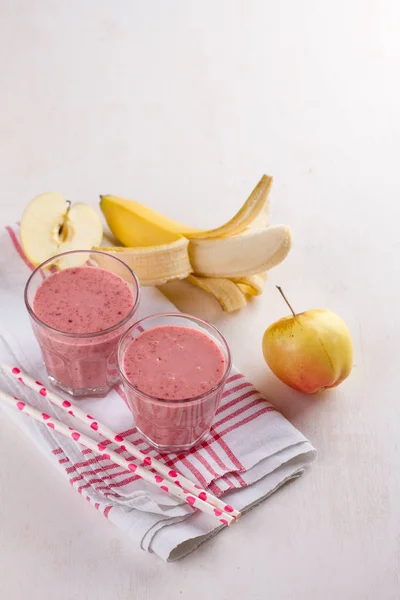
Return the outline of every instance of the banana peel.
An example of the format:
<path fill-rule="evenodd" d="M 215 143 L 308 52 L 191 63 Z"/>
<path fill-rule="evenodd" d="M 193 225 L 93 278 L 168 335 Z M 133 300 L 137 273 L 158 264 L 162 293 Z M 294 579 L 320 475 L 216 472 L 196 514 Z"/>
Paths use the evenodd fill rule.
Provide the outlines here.
<path fill-rule="evenodd" d="M 225 312 L 232 312 L 244 307 L 247 303 L 246 296 L 236 283 L 227 278 L 213 278 L 201 277 L 194 275 L 189 275 L 187 280 L 194 285 L 213 295 L 218 301 Z"/>
<path fill-rule="evenodd" d="M 240 233 L 246 229 L 262 213 L 263 224 L 268 213 L 268 197 L 272 184 L 272 177 L 263 175 L 245 203 L 232 219 L 220 227 L 209 230 L 202 230 L 186 226 L 167 217 L 135 201 L 127 200 L 111 195 L 100 195 L 100 207 L 112 232 L 123 245 L 130 247 L 136 247 L 169 243 L 173 234 L 185 237 L 189 239 L 204 239 L 224 237 Z"/>
<path fill-rule="evenodd" d="M 99 250 L 120 259 L 130 267 L 137 275 L 142 285 L 147 286 L 158 286 L 174 279 L 184 279 L 193 271 L 189 260 L 188 251 L 188 240 L 182 236 L 170 243 L 157 246 L 138 247 L 134 248 L 118 247 L 96 247 L 95 250 Z M 101 265 L 101 257 L 96 254 L 96 261 Z"/>
<path fill-rule="evenodd" d="M 265 286 L 267 279 L 267 272 L 263 272 L 253 275 L 240 278 L 232 278 L 232 281 L 237 284 L 240 289 L 247 295 L 252 296 L 256 296 L 261 295 Z"/>
<path fill-rule="evenodd" d="M 192 228 L 170 219 L 139 203 L 110 195 L 101 196 L 100 207 L 113 234 L 125 247 L 98 248 L 123 260 L 135 271 L 143 285 L 160 285 L 170 280 L 187 278 L 192 284 L 214 295 L 225 311 L 231 312 L 245 306 L 249 297 L 261 295 L 267 278 L 266 271 L 280 263 L 287 255 L 291 246 L 291 231 L 284 225 L 268 226 L 269 214 L 268 196 L 272 185 L 272 178 L 264 174 L 245 203 L 232 219 L 220 227 L 208 230 Z"/>

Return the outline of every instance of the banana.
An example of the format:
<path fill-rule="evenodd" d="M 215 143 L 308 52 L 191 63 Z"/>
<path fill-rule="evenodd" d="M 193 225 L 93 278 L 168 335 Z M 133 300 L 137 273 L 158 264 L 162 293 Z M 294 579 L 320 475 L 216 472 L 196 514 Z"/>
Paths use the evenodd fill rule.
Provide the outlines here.
<path fill-rule="evenodd" d="M 287 255 L 291 246 L 291 232 L 287 226 L 268 226 L 269 208 L 268 197 L 272 183 L 271 177 L 264 174 L 245 203 L 232 219 L 220 227 L 209 230 L 196 229 L 172 220 L 139 203 L 110 195 L 101 196 L 100 206 L 112 232 L 125 247 L 98 248 L 120 258 L 135 270 L 143 285 L 161 285 L 169 280 L 186 278 L 194 285 L 214 295 L 224 310 L 230 312 L 245 307 L 249 297 L 262 294 L 267 276 L 266 271 L 280 263 Z"/>
<path fill-rule="evenodd" d="M 232 281 L 236 283 L 241 290 L 247 295 L 252 296 L 257 296 L 262 294 L 265 284 L 267 280 L 267 273 L 263 272 L 251 276 L 239 278 L 232 278 Z"/>
<path fill-rule="evenodd" d="M 143 286 L 156 286 L 161 285 L 172 279 L 184 279 L 191 273 L 192 269 L 188 255 L 188 239 L 179 236 L 176 240 L 168 244 L 156 246 L 125 248 L 127 247 L 96 247 L 95 250 L 100 250 L 121 259 L 125 263 L 135 272 Z M 96 260 L 101 265 L 101 256 L 96 255 Z"/>
<path fill-rule="evenodd" d="M 215 296 L 224 311 L 228 312 L 232 312 L 244 307 L 247 303 L 245 295 L 233 281 L 223 278 L 213 278 L 201 277 L 193 275 L 189 275 L 187 280 L 194 285 Z"/>
<path fill-rule="evenodd" d="M 189 246 L 189 255 L 193 270 L 196 274 L 207 277 L 239 278 L 254 275 L 277 265 L 285 258 L 291 248 L 291 233 L 288 227 L 280 225 L 258 230 L 248 229 L 240 234 L 225 238 L 201 240 L 191 240 Z"/>
<path fill-rule="evenodd" d="M 232 219 L 220 227 L 210 230 L 202 230 L 186 226 L 171 219 L 135 201 L 126 200 L 112 195 L 101 195 L 100 207 L 112 232 L 123 245 L 131 247 L 162 244 L 172 242 L 171 235 L 184 236 L 190 239 L 203 239 L 223 237 L 239 233 L 245 229 L 261 216 L 264 226 L 268 217 L 268 197 L 272 184 L 272 178 L 264 174 L 243 206 Z"/>

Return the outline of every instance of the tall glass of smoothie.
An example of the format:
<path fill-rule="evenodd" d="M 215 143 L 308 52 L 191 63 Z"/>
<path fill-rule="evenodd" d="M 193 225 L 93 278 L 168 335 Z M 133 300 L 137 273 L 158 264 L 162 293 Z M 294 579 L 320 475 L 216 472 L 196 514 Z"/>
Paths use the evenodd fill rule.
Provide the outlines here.
<path fill-rule="evenodd" d="M 188 450 L 207 436 L 220 401 L 225 383 L 231 368 L 231 357 L 227 343 L 219 331 L 206 322 L 186 314 L 169 313 L 150 316 L 139 321 L 130 328 L 121 339 L 118 348 L 118 365 L 122 378 L 128 403 L 134 415 L 136 427 L 148 442 L 161 452 L 175 452 Z"/>
<path fill-rule="evenodd" d="M 53 384 L 73 396 L 80 397 L 91 395 L 103 396 L 120 380 L 117 364 L 117 347 L 119 339 L 135 321 L 139 303 L 139 283 L 133 271 L 122 261 L 105 253 L 97 251 L 74 251 L 53 257 L 41 265 L 32 273 L 25 287 L 25 303 L 30 316 L 33 329 L 40 346 L 49 378 Z M 63 268 L 56 268 L 61 256 Z"/>

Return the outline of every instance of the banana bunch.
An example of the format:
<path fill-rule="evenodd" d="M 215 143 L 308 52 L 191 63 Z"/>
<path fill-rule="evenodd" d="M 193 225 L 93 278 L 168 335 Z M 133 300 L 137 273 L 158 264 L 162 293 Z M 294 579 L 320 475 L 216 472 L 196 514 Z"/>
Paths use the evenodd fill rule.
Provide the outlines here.
<path fill-rule="evenodd" d="M 249 297 L 261 294 L 266 281 L 266 271 L 280 263 L 287 255 L 291 246 L 291 230 L 285 225 L 268 226 L 269 203 L 268 198 L 272 183 L 272 177 L 264 175 L 237 214 L 229 221 L 216 229 L 202 230 L 186 226 L 170 219 L 137 202 L 123 199 L 111 195 L 101 196 L 100 206 L 110 229 L 124 247 L 104 247 L 98 248 L 120 258 L 136 272 L 142 285 L 157 286 L 174 279 L 184 279 L 215 296 L 224 310 L 230 312 L 245 306 Z"/>

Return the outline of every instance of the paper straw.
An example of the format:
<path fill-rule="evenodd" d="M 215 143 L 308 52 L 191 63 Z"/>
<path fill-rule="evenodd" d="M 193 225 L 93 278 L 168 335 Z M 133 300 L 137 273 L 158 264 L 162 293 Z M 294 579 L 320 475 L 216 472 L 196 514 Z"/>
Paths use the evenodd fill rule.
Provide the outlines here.
<path fill-rule="evenodd" d="M 222 523 L 228 525 L 241 516 L 240 512 L 208 492 L 179 473 L 153 458 L 144 454 L 130 442 L 88 414 L 70 401 L 64 399 L 46 387 L 40 382 L 32 378 L 17 367 L 6 365 L 1 365 L 2 370 L 9 374 L 21 383 L 26 385 L 72 416 L 77 418 L 108 439 L 112 441 L 142 462 L 146 466 L 151 467 L 163 476 L 163 483 L 157 482 L 162 490 L 162 485 L 176 491 L 172 495 L 184 500 L 192 506 L 219 518 Z M 111 455 L 111 451 L 105 453 L 105 445 L 94 442 L 96 446 L 96 452 L 107 456 Z M 132 463 L 148 475 L 148 471 Z M 122 458 L 122 462 L 126 469 L 126 463 Z M 155 478 L 151 472 L 150 477 Z"/>

